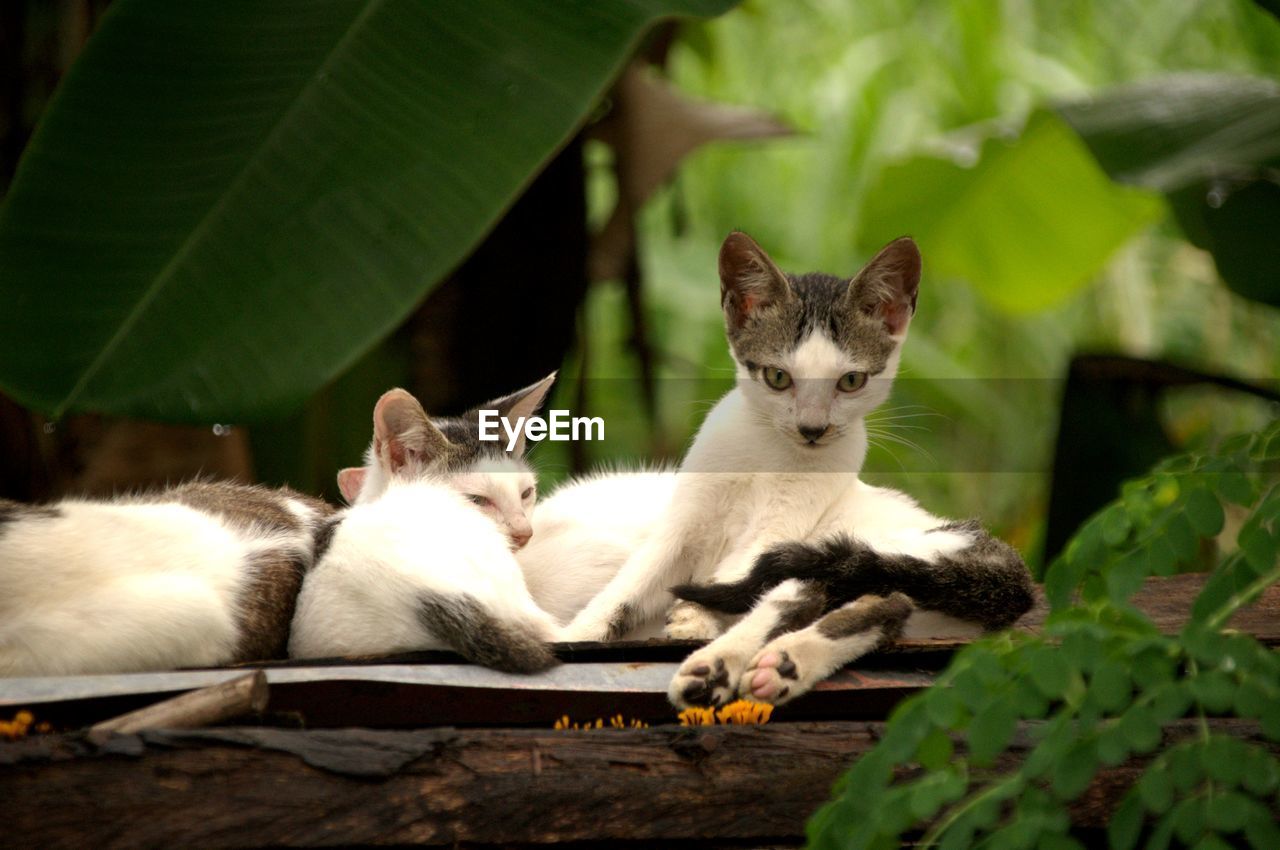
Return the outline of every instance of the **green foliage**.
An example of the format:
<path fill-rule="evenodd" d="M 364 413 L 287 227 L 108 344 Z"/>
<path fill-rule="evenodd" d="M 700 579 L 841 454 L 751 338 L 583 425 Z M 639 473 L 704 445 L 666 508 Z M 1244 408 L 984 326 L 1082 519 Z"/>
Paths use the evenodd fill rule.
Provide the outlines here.
<path fill-rule="evenodd" d="M 1173 457 L 1124 487 L 1121 496 L 1087 522 L 1047 572 L 1046 588 L 1051 608 L 1042 637 L 1007 632 L 967 646 L 928 691 L 901 704 L 890 720 L 884 740 L 840 781 L 835 799 L 815 814 L 808 827 L 812 847 L 898 847 L 904 835 L 925 829 L 923 844 L 950 847 L 1073 847 L 1067 804 L 1084 792 L 1099 769 L 1139 755 L 1153 758 L 1117 808 L 1108 828 L 1109 844 L 1118 850 L 1144 846 L 1250 846 L 1264 850 L 1280 846 L 1271 808 L 1280 803 L 1280 761 L 1254 742 L 1210 732 L 1206 716 L 1237 717 L 1258 722 L 1266 738 L 1280 743 L 1280 656 L 1249 636 L 1226 629 L 1231 616 L 1280 578 L 1280 425 L 1279 421 L 1259 432 L 1230 440 L 1215 450 Z M 1217 561 L 1180 635 L 1164 635 L 1129 602 L 1145 579 L 1197 567 L 1228 514 L 1243 515 L 1233 543 Z M 1004 757 L 1023 720 L 1028 754 L 1021 763 Z M 1166 727 L 1186 717 L 1200 720 L 1177 738 Z M 968 746 L 957 754 L 950 747 L 962 740 Z"/>
<path fill-rule="evenodd" d="M 1212 253 L 1220 275 L 1238 293 L 1280 307 L 1280 285 L 1273 271 L 1280 263 L 1280 243 L 1268 236 L 1280 215 L 1280 84 L 1269 78 L 1221 74 L 1182 74 L 1120 87 L 1082 103 L 1065 106 L 1060 110 L 1088 145 L 1104 168 L 1119 180 L 1169 194 L 1179 225 L 1194 244 Z"/>
<path fill-rule="evenodd" d="M 491 0 L 398 3 L 374 0 L 172 3 L 161 0 L 117 0 L 55 96 L 25 152 L 0 216 L 0 386 L 17 400 L 52 416 L 83 410 L 204 421 L 257 417 L 294 407 L 387 334 L 484 235 L 547 157 L 575 130 L 653 20 L 673 15 L 723 13 L 734 0 L 577 0 L 544 4 Z"/>
<path fill-rule="evenodd" d="M 891 239 L 908 232 L 917 239 L 934 275 L 967 280 L 1002 310 L 1014 313 L 1038 312 L 1061 303 L 1086 285 L 1119 247 L 1160 214 L 1162 208 L 1150 195 L 1111 183 L 1072 129 L 1051 113 L 1035 113 L 1021 134 L 1012 140 L 1000 137 L 985 139 L 974 163 L 924 156 L 888 167 L 868 193 L 865 228 L 860 236 L 863 249 L 870 254 Z"/>

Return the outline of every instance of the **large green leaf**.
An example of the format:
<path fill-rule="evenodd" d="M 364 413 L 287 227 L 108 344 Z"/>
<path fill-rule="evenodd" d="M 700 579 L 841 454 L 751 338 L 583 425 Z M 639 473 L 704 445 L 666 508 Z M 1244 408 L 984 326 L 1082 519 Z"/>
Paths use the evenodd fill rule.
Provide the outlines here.
<path fill-rule="evenodd" d="M 864 237 L 867 248 L 903 234 L 916 236 L 932 274 L 967 279 L 995 304 L 1015 314 L 1041 310 L 1058 303 L 1088 283 L 1115 250 L 1138 229 L 1159 215 L 1160 203 L 1148 193 L 1112 184 L 1071 129 L 1051 113 L 1036 113 L 1018 139 L 988 138 L 973 166 L 946 159 L 920 157 L 886 169 L 868 196 Z"/>
<path fill-rule="evenodd" d="M 271 0 L 117 0 L 56 95 L 22 160 L 0 216 L 0 388 L 25 404 L 55 416 L 74 409 L 175 419 L 240 419 L 278 412 L 299 402 L 384 336 L 482 236 L 551 153 L 572 133 L 647 27 L 660 16 L 722 13 L 734 0 Z M 510 286 L 521 286 L 520 258 L 512 257 Z"/>
<path fill-rule="evenodd" d="M 1080 103 L 1064 105 L 1059 111 L 1081 135 L 1103 167 L 1118 180 L 1167 193 L 1179 223 L 1190 241 L 1212 253 L 1223 281 L 1242 294 L 1280 307 L 1280 241 L 1274 237 L 1280 217 L 1280 84 L 1276 80 L 1225 74 L 1178 74 L 1120 87 Z"/>

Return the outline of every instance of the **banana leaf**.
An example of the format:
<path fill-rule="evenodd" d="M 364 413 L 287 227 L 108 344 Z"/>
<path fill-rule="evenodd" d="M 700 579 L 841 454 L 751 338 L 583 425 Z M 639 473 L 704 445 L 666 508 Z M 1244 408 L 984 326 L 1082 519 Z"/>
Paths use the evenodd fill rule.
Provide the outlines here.
<path fill-rule="evenodd" d="M 734 0 L 271 0 L 116 0 L 59 89 L 25 152 L 0 215 L 0 390 L 46 415 L 91 411 L 182 421 L 242 421 L 290 411 L 385 336 L 476 244 L 548 159 L 579 126 L 648 27 L 665 16 L 721 14 Z M 509 286 L 521 287 L 521 257 L 512 257 Z"/>

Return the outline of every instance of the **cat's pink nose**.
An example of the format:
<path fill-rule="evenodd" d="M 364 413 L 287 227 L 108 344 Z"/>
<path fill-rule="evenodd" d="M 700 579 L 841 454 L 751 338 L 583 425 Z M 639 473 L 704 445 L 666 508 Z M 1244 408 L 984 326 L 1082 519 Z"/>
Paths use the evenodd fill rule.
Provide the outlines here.
<path fill-rule="evenodd" d="M 509 535 L 515 549 L 519 549 L 526 545 L 532 536 L 532 530 L 521 530 L 519 531 L 514 531 Z"/>

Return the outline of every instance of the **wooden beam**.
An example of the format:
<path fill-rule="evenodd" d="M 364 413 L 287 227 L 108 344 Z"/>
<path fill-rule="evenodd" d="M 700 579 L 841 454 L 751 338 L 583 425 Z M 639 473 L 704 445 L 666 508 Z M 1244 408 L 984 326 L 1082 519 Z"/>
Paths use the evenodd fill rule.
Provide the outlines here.
<path fill-rule="evenodd" d="M 806 818 L 828 798 L 833 781 L 881 738 L 883 723 L 781 723 L 760 727 L 678 727 L 580 732 L 499 729 L 402 731 L 238 729 L 160 732 L 115 737 L 102 749 L 70 735 L 35 738 L 0 747 L 0 819 L 6 838 L 21 846 L 78 847 L 188 846 L 451 845 L 459 842 L 490 845 L 627 839 L 642 842 L 799 838 Z M 1143 767 L 1139 761 L 1104 770 L 1072 807 L 1074 822 L 1081 827 L 1100 827 Z M 1279 750 L 1247 722 L 1211 721 L 1211 728 Z M 1025 756 L 1030 743 L 1025 729 L 998 770 Z M 1166 729 L 1166 744 L 1199 733 L 1189 722 Z"/>

